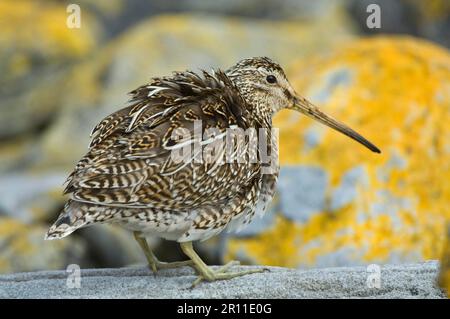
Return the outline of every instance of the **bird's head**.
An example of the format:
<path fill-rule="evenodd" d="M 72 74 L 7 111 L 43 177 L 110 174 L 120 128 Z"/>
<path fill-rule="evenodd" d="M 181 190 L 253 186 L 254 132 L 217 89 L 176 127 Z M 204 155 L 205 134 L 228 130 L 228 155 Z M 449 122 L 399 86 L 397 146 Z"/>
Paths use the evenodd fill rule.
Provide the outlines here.
<path fill-rule="evenodd" d="M 303 97 L 297 94 L 289 82 L 281 66 L 270 59 L 266 57 L 256 57 L 242 60 L 226 71 L 227 76 L 232 80 L 249 106 L 254 107 L 252 110 L 258 117 L 272 116 L 280 110 L 284 108 L 292 109 L 300 112 L 340 132 L 357 141 L 374 152 L 381 153 L 378 148 L 362 136 L 344 124 L 339 122 L 323 112 L 316 106 Z"/>

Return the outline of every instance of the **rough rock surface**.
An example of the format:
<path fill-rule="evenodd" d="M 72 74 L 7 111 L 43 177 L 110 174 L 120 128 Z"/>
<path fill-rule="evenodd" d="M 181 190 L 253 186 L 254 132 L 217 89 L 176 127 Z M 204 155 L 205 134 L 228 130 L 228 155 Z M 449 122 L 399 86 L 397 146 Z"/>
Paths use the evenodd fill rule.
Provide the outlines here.
<path fill-rule="evenodd" d="M 154 277 L 146 267 L 134 267 L 114 269 L 90 269 L 81 271 L 80 288 L 67 288 L 67 273 L 63 271 L 49 271 L 13 274 L 0 276 L 0 298 L 445 298 L 444 293 L 436 286 L 436 278 L 438 270 L 438 263 L 433 261 L 425 263 L 415 264 L 381 265 L 380 288 L 369 288 L 367 282 L 370 275 L 365 267 L 349 267 L 303 270 L 269 267 L 270 271 L 238 278 L 232 280 L 201 284 L 194 289 L 190 289 L 190 285 L 195 278 L 192 270 L 188 268 L 161 271 Z"/>

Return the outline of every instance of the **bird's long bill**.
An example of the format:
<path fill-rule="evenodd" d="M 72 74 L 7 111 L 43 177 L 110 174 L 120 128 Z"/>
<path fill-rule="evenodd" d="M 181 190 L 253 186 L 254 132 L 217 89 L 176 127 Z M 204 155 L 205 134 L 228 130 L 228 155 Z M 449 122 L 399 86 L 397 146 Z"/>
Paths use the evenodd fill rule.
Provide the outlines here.
<path fill-rule="evenodd" d="M 301 97 L 295 97 L 295 103 L 292 109 L 294 109 L 324 124 L 344 134 L 360 143 L 372 151 L 377 153 L 381 152 L 377 147 L 362 136 L 350 128 L 327 115 L 321 111 L 315 106 L 307 100 Z"/>

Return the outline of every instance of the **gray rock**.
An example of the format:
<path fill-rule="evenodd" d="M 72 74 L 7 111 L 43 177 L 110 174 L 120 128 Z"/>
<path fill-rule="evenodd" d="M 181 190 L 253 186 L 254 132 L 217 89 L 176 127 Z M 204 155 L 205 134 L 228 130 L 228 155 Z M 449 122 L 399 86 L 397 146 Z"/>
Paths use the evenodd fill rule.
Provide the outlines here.
<path fill-rule="evenodd" d="M 27 272 L 48 269 L 60 269 L 66 265 L 75 262 L 79 262 L 85 264 L 87 245 L 85 240 L 77 236 L 71 236 L 62 241 L 44 241 L 44 235 L 48 228 L 41 223 L 24 223 L 14 218 L 0 217 L 0 273 Z"/>
<path fill-rule="evenodd" d="M 221 15 L 255 18 L 260 19 L 285 20 L 291 20 L 295 19 L 302 20 L 312 20 L 325 19 L 338 13 L 345 14 L 345 7 L 346 1 L 340 1 L 318 0 L 313 1 L 305 0 L 250 0 L 245 1 L 237 0 L 218 0 L 214 1 L 196 0 L 175 0 L 171 1 L 159 0 L 148 1 L 134 0 L 125 0 L 114 1 L 120 3 L 120 10 L 114 10 L 115 5 L 111 5 L 111 1 L 85 0 L 79 0 L 77 3 L 85 10 L 96 15 L 98 21 L 102 22 L 102 29 L 106 32 L 108 37 L 112 38 L 124 30 L 149 17 L 170 13 L 190 13 L 194 12 L 206 15 Z"/>
<path fill-rule="evenodd" d="M 336 211 L 340 209 L 354 201 L 357 195 L 357 189 L 362 185 L 367 187 L 368 182 L 368 178 L 366 170 L 363 166 L 357 166 L 347 171 L 343 176 L 341 182 L 334 191 L 331 198 L 331 210 Z"/>
<path fill-rule="evenodd" d="M 268 267 L 270 271 L 237 278 L 232 280 L 207 283 L 202 283 L 194 289 L 188 289 L 195 278 L 194 272 L 188 268 L 161 271 L 154 277 L 146 267 L 133 267 L 114 269 L 94 269 L 82 270 L 80 288 L 68 288 L 67 283 L 68 274 L 64 271 L 47 271 L 31 273 L 22 273 L 0 276 L 0 298 L 445 298 L 444 294 L 435 283 L 438 270 L 438 262 L 434 261 L 428 263 L 388 265 L 381 266 L 381 288 L 369 288 L 367 282 L 369 273 L 365 267 L 352 267 L 294 270 L 284 268 Z M 238 267 L 242 269 L 255 268 L 257 267 Z"/>
<path fill-rule="evenodd" d="M 101 32 L 100 25 L 92 17 L 91 13 L 84 10 L 83 27 L 76 32 L 69 28 L 64 27 L 66 5 L 58 2 L 46 3 L 44 11 L 41 4 L 31 1 L 21 2 L 20 8 L 12 4 L 2 7 L 2 43 L 0 50 L 0 140 L 4 140 L 29 133 L 33 134 L 38 133 L 51 122 L 60 108 L 61 100 L 66 91 L 65 83 L 67 79 L 67 71 L 73 63 L 87 56 L 101 41 Z M 21 30 L 32 30 L 32 37 L 30 32 L 17 32 Z M 51 22 L 61 27 L 53 28 Z"/>
<path fill-rule="evenodd" d="M 325 193 L 328 183 L 328 177 L 326 172 L 320 167 L 301 166 L 286 166 L 281 169 L 278 187 L 280 194 L 280 206 L 283 215 L 292 220 L 302 222 L 308 221 L 311 216 L 318 212 L 323 211 L 325 200 Z"/>
<path fill-rule="evenodd" d="M 54 170 L 38 173 L 29 171 L 25 172 L 0 175 L 0 215 L 4 215 L 16 218 L 25 222 L 29 222 L 48 218 L 50 214 L 55 213 L 63 204 L 64 197 L 62 196 L 63 185 L 68 173 Z"/>
<path fill-rule="evenodd" d="M 355 26 L 359 27 L 362 32 L 368 34 L 393 34 L 404 33 L 422 37 L 449 47 L 450 45 L 450 36 L 449 32 L 450 18 L 448 5 L 445 1 L 441 2 L 436 2 L 437 6 L 430 6 L 429 2 L 423 1 L 379 0 L 351 0 L 347 1 L 349 12 L 355 22 Z M 367 8 L 369 4 L 375 4 L 380 7 L 381 15 L 381 28 L 368 28 L 366 21 L 369 14 Z"/>
<path fill-rule="evenodd" d="M 99 225 L 94 225 L 77 231 L 80 236 L 86 241 L 91 254 L 95 255 L 95 263 L 86 267 L 91 267 L 93 268 L 105 266 L 112 267 L 120 267 L 145 261 L 145 256 L 130 231 L 116 225 L 104 224 Z M 157 239 L 150 238 L 149 245 L 154 249 L 158 242 Z"/>
<path fill-rule="evenodd" d="M 277 193 L 275 195 L 271 202 L 270 202 L 266 212 L 263 216 L 257 216 L 253 218 L 252 222 L 238 232 L 233 232 L 227 233 L 228 236 L 235 237 L 246 237 L 255 236 L 262 233 L 272 227 L 275 223 L 275 218 L 280 210 L 279 197 Z"/>

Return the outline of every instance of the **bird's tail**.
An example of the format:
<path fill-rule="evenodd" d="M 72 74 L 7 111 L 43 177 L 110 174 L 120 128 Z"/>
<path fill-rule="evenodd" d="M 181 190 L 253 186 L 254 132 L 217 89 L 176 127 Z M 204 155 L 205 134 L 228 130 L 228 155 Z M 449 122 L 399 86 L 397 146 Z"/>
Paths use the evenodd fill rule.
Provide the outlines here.
<path fill-rule="evenodd" d="M 85 227 L 93 223 L 101 223 L 110 220 L 116 216 L 117 210 L 113 208 L 103 207 L 97 205 L 79 202 L 72 200 L 68 200 L 63 210 L 57 219 L 45 235 L 46 240 L 60 239 L 66 237 L 79 228 Z"/>
<path fill-rule="evenodd" d="M 81 218 L 88 212 L 83 210 L 84 205 L 72 200 L 69 200 L 64 207 L 63 211 L 60 214 L 57 219 L 47 232 L 45 236 L 45 240 L 61 239 L 67 236 L 79 228 L 85 226 L 85 218 Z"/>

